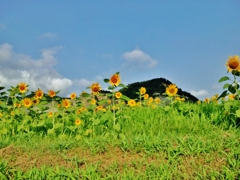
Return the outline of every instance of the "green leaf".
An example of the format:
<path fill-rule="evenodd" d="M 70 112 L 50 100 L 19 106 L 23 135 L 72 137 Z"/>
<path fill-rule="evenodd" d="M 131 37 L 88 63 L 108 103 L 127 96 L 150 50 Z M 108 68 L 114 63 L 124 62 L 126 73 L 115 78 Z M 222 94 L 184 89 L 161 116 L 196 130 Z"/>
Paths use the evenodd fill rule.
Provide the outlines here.
<path fill-rule="evenodd" d="M 1 90 L 5 89 L 5 87 L 0 87 L 0 91 Z"/>
<path fill-rule="evenodd" d="M 114 86 L 109 86 L 108 88 L 109 90 L 113 90 L 114 88 Z"/>
<path fill-rule="evenodd" d="M 229 87 L 231 85 L 227 83 L 223 86 L 223 89 L 225 89 Z"/>
<path fill-rule="evenodd" d="M 48 129 L 47 134 L 50 135 L 55 133 L 55 129 Z"/>
<path fill-rule="evenodd" d="M 119 84 L 118 86 L 123 88 L 127 88 L 128 87 L 123 84 Z"/>
<path fill-rule="evenodd" d="M 240 117 L 240 109 L 236 110 L 236 113 L 237 117 Z"/>
<path fill-rule="evenodd" d="M 121 99 L 128 101 L 130 100 L 130 98 L 124 95 L 123 96 L 122 94 Z"/>
<path fill-rule="evenodd" d="M 120 131 L 121 127 L 120 124 L 116 124 L 112 127 L 117 131 Z"/>
<path fill-rule="evenodd" d="M 8 180 L 7 176 L 5 176 L 1 171 L 0 174 L 0 178 L 3 180 Z"/>
<path fill-rule="evenodd" d="M 104 82 L 107 83 L 109 82 L 109 79 L 104 79 Z"/>
<path fill-rule="evenodd" d="M 7 130 L 8 132 L 7 127 L 6 129 L 5 127 L 1 129 L 0 134 L 7 134 Z"/>
<path fill-rule="evenodd" d="M 169 111 L 171 109 L 170 106 L 165 106 L 164 109 L 165 111 Z"/>
<path fill-rule="evenodd" d="M 238 89 L 237 94 L 240 95 L 240 90 L 239 91 Z"/>
<path fill-rule="evenodd" d="M 93 122 L 94 125 L 96 125 L 100 124 L 100 119 L 94 119 Z"/>
<path fill-rule="evenodd" d="M 228 88 L 229 91 L 233 94 L 235 94 L 236 90 L 236 87 L 232 85 L 231 84 Z"/>
<path fill-rule="evenodd" d="M 223 92 L 222 93 L 218 98 L 219 99 L 223 97 L 226 97 L 228 94 L 227 90 L 226 90 Z"/>
<path fill-rule="evenodd" d="M 229 77 L 225 76 L 223 77 L 219 80 L 219 82 L 223 82 L 224 81 L 229 80 Z"/>

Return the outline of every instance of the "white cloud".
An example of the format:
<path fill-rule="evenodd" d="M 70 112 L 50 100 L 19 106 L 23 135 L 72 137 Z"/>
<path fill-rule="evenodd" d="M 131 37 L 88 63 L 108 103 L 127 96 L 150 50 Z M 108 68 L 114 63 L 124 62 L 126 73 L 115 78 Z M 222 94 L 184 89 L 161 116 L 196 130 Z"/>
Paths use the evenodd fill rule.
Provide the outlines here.
<path fill-rule="evenodd" d="M 191 94 L 200 99 L 207 97 L 209 94 L 207 90 L 203 90 L 195 91 L 193 90 L 189 92 L 191 93 Z"/>
<path fill-rule="evenodd" d="M 154 67 L 159 63 L 155 60 L 149 55 L 145 53 L 139 49 L 136 49 L 130 52 L 125 52 L 123 55 L 124 58 L 127 62 L 129 64 L 133 65 L 133 64 L 138 66 L 149 67 L 149 68 Z"/>
<path fill-rule="evenodd" d="M 11 45 L 10 45 L 6 43 L 0 46 L 0 62 L 5 61 L 6 61 L 10 58 L 12 49 Z"/>
<path fill-rule="evenodd" d="M 0 24 L 0 31 L 8 30 L 7 29 L 7 28 L 5 24 L 1 23 Z"/>
<path fill-rule="evenodd" d="M 27 55 L 14 53 L 12 50 L 12 46 L 6 43 L 7 44 L 0 45 L 0 60 L 1 64 L 0 69 L 0 82 L 1 86 L 5 86 L 7 89 L 11 86 L 15 86 L 21 82 L 26 82 L 29 86 L 29 90 L 35 91 L 38 87 L 45 91 L 50 89 L 57 90 L 61 90 L 60 95 L 65 95 L 69 91 L 73 84 L 72 80 L 63 77 L 55 70 L 54 66 L 57 62 L 54 54 L 62 47 L 58 47 L 49 49 L 42 49 L 42 53 L 40 58 L 35 60 L 28 56 Z"/>
<path fill-rule="evenodd" d="M 47 39 L 53 39 L 57 37 L 57 33 L 48 32 L 43 34 L 39 37 L 44 39 L 46 38 Z"/>

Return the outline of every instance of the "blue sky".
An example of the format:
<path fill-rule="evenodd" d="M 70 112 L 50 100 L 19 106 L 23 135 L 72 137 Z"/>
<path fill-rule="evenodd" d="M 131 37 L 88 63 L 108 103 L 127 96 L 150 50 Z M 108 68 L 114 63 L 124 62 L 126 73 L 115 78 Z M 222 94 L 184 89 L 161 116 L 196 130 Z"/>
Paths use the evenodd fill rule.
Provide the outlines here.
<path fill-rule="evenodd" d="M 143 0 L 94 0 L 90 1 L 76 0 L 43 0 L 39 1 L 23 0 L 0 0 L 0 80 L 1 86 L 14 86 L 23 81 L 29 84 L 29 89 L 34 90 L 40 88 L 46 91 L 50 89 L 61 90 L 60 96 L 68 96 L 72 91 L 79 94 L 83 91 L 90 91 L 85 88 L 95 82 L 99 82 L 105 90 L 108 85 L 103 82 L 103 78 L 108 78 L 116 72 L 120 72 L 122 81 L 125 85 L 135 82 L 148 80 L 161 77 L 169 80 L 183 90 L 191 93 L 201 99 L 222 92 L 222 84 L 217 82 L 221 77 L 226 75 L 225 63 L 230 55 L 240 55 L 240 0 L 153 0 L 149 1 Z"/>

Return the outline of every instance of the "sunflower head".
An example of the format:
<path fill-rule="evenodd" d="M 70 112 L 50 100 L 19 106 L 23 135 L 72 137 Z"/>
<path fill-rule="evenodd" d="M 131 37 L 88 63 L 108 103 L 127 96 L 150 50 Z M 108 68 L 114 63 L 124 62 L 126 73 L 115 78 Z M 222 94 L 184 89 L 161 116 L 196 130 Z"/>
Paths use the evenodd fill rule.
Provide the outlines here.
<path fill-rule="evenodd" d="M 132 107 L 135 106 L 136 106 L 136 101 L 132 99 L 128 101 L 128 105 Z"/>
<path fill-rule="evenodd" d="M 75 120 L 75 125 L 77 125 L 77 126 L 83 123 L 82 122 L 79 118 Z"/>
<path fill-rule="evenodd" d="M 42 98 L 44 94 L 42 90 L 38 88 L 39 89 L 35 92 L 35 96 L 37 99 L 41 99 Z"/>
<path fill-rule="evenodd" d="M 170 84 L 166 89 L 166 94 L 169 96 L 175 96 L 177 94 L 178 90 L 177 86 L 174 84 Z"/>
<path fill-rule="evenodd" d="M 143 96 L 146 101 L 149 97 L 149 94 L 144 94 L 144 96 Z"/>
<path fill-rule="evenodd" d="M 31 99 L 29 98 L 24 98 L 22 101 L 23 105 L 28 108 L 30 108 L 31 107 L 33 103 Z"/>
<path fill-rule="evenodd" d="M 71 93 L 70 96 L 71 99 L 75 99 L 77 95 L 75 94 L 77 93 Z"/>
<path fill-rule="evenodd" d="M 229 56 L 229 58 L 226 63 L 227 71 L 229 72 L 233 72 L 231 71 L 236 70 L 240 72 L 240 60 L 239 56 L 235 55 L 237 56 Z"/>
<path fill-rule="evenodd" d="M 94 94 L 98 94 L 101 89 L 101 87 L 99 83 L 94 83 L 89 87 L 91 88 L 91 92 Z"/>
<path fill-rule="evenodd" d="M 117 99 L 121 98 L 122 94 L 121 92 L 117 92 L 116 91 L 115 96 Z"/>
<path fill-rule="evenodd" d="M 18 84 L 18 88 L 20 93 L 25 93 L 27 91 L 28 87 L 28 85 L 24 82 L 22 82 Z"/>
<path fill-rule="evenodd" d="M 143 95 L 146 93 L 146 88 L 145 87 L 141 87 L 140 90 L 140 94 Z"/>
<path fill-rule="evenodd" d="M 62 103 L 65 108 L 69 108 L 71 106 L 71 102 L 67 99 L 63 99 L 62 102 Z"/>
<path fill-rule="evenodd" d="M 49 96 L 53 98 L 55 95 L 56 97 L 56 92 L 52 90 L 49 90 L 48 93 Z"/>
<path fill-rule="evenodd" d="M 121 80 L 120 75 L 117 73 L 116 73 L 110 78 L 109 83 L 113 86 L 118 86 L 120 84 Z"/>

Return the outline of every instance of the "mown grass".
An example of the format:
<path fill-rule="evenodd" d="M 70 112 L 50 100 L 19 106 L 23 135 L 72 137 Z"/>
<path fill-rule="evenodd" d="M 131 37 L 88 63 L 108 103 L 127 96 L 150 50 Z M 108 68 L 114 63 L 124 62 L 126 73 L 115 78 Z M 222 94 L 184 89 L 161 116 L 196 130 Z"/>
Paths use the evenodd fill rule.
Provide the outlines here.
<path fill-rule="evenodd" d="M 109 115 L 108 119 L 94 126 L 94 131 L 88 135 L 84 134 L 85 130 L 81 128 L 80 137 L 76 138 L 70 134 L 59 135 L 53 134 L 48 135 L 28 132 L 28 133 L 21 132 L 14 135 L 15 136 L 2 135 L 0 145 L 0 175 L 1 179 L 236 179 L 240 178 L 240 132 L 239 128 L 230 126 L 225 123 L 216 123 L 220 117 L 221 111 L 219 107 L 213 106 L 210 111 L 205 111 L 211 104 L 206 104 L 200 105 L 187 103 L 174 106 L 157 106 L 156 108 L 144 107 L 134 107 L 125 109 L 116 112 L 116 121 L 118 128 L 106 125 L 105 121 L 113 122 Z"/>

